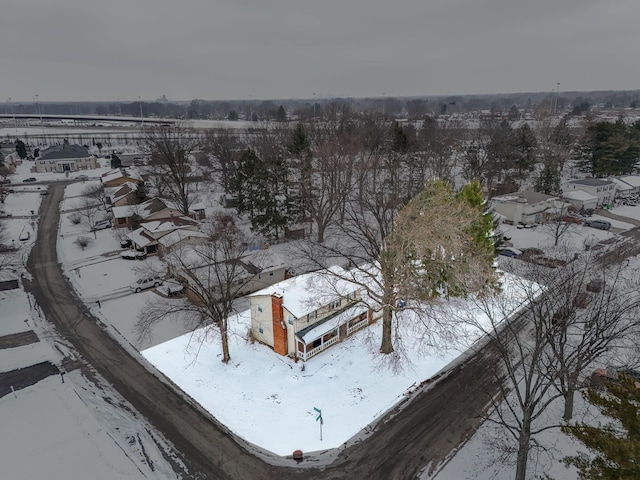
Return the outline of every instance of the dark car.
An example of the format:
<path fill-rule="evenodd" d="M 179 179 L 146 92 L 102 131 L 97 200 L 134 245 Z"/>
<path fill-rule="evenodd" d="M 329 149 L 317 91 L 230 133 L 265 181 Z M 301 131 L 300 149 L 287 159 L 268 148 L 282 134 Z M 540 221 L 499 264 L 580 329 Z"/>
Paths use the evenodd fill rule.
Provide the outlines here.
<path fill-rule="evenodd" d="M 519 252 L 514 249 L 510 248 L 504 248 L 499 251 L 499 255 L 514 258 L 518 257 L 521 253 L 517 253 Z"/>
<path fill-rule="evenodd" d="M 120 244 L 121 248 L 127 248 L 131 246 L 132 245 L 132 241 L 129 239 L 122 239 L 121 241 L 120 239 Z"/>
<path fill-rule="evenodd" d="M 38 180 L 34 177 L 30 177 L 23 180 L 23 183 L 32 183 L 37 181 Z"/>

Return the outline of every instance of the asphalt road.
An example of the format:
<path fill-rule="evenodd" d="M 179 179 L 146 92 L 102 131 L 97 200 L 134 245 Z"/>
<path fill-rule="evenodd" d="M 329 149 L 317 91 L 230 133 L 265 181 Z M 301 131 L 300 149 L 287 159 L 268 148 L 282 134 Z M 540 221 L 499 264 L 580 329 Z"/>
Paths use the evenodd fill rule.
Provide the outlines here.
<path fill-rule="evenodd" d="M 41 206 L 38 237 L 30 256 L 27 266 L 34 279 L 30 288 L 47 319 L 55 324 L 60 334 L 73 344 L 86 362 L 94 368 L 160 432 L 172 443 L 188 469 L 188 473 L 180 471 L 184 478 L 233 479 L 243 480 L 262 479 L 414 479 L 425 465 L 436 465 L 472 433 L 480 422 L 480 414 L 487 405 L 488 396 L 497 393 L 494 370 L 496 362 L 486 349 L 462 362 L 441 378 L 389 413 L 359 438 L 340 450 L 329 465 L 309 467 L 309 461 L 297 466 L 292 460 L 282 459 L 240 440 L 195 404 L 190 402 L 148 370 L 104 331 L 96 320 L 72 293 L 57 262 L 55 242 L 59 217 L 58 206 L 63 194 L 64 184 L 51 187 Z"/>

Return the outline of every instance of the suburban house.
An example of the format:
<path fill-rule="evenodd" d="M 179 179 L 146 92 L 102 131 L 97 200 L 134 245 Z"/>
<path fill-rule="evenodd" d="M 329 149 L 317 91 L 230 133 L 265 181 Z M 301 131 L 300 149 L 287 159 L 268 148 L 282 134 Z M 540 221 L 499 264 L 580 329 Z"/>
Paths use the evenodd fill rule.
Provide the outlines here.
<path fill-rule="evenodd" d="M 258 291 L 250 295 L 251 331 L 254 339 L 271 347 L 277 353 L 306 361 L 360 329 L 376 321 L 380 315 L 361 302 L 360 289 L 357 285 L 341 278 L 347 272 L 339 267 L 332 267 L 327 271 L 313 272 L 293 277 Z"/>
<path fill-rule="evenodd" d="M 105 188 L 110 187 L 115 187 L 120 186 L 126 183 L 134 183 L 136 184 L 141 182 L 141 180 L 137 175 L 133 174 L 127 170 L 122 168 L 119 168 L 108 171 L 101 176 L 101 182 Z"/>
<path fill-rule="evenodd" d="M 616 192 L 616 184 L 611 180 L 592 178 L 586 178 L 584 179 L 572 180 L 565 183 L 562 188 L 563 188 L 564 196 L 569 192 L 577 190 L 580 190 L 598 198 L 596 206 L 600 206 L 612 203 Z"/>
<path fill-rule="evenodd" d="M 119 228 L 125 227 L 130 228 L 132 224 L 132 219 L 137 216 L 141 222 L 147 222 L 157 220 L 168 219 L 172 217 L 182 217 L 183 214 L 178 207 L 171 202 L 160 198 L 153 198 L 142 203 L 133 205 L 114 206 L 112 209 L 113 221 L 114 227 Z M 198 218 L 198 212 L 192 211 L 190 217 Z"/>
<path fill-rule="evenodd" d="M 615 185 L 616 197 L 621 197 L 629 195 L 636 192 L 635 191 L 636 188 L 627 181 L 622 179 L 623 177 L 618 178 L 614 177 L 609 178 Z"/>
<path fill-rule="evenodd" d="M 635 194 L 640 193 L 640 176 L 636 175 L 631 175 L 627 176 L 621 176 L 613 180 L 615 181 L 617 186 L 622 182 L 629 187 L 625 189 L 619 188 L 618 191 L 618 196 L 621 196 L 631 194 Z"/>
<path fill-rule="evenodd" d="M 269 257 L 249 253 L 234 261 L 235 270 L 234 287 L 237 297 L 244 296 L 281 282 L 290 277 L 290 271 L 284 263 L 274 263 Z M 199 264 L 187 274 L 177 266 L 172 266 L 173 262 L 169 261 L 169 271 L 187 285 L 187 296 L 195 303 L 199 302 L 198 289 L 204 287 L 215 290 L 218 284 L 216 270 L 226 265 L 204 264 Z M 190 255 L 188 247 L 177 254 L 187 258 L 186 264 Z M 189 278 L 197 278 L 198 282 L 190 282 Z M 196 253 L 193 258 L 200 258 Z"/>
<path fill-rule="evenodd" d="M 172 216 L 172 217 L 155 220 L 146 221 L 140 225 L 140 227 L 126 234 L 126 237 L 132 242 L 132 246 L 136 249 L 148 253 L 156 253 L 158 250 L 159 240 L 163 237 L 172 233 L 178 230 L 199 232 L 200 222 L 184 216 Z M 203 238 L 202 235 L 195 235 L 195 237 Z M 185 234 L 185 238 L 190 236 Z"/>
<path fill-rule="evenodd" d="M 137 183 L 131 182 L 126 182 L 118 186 L 112 187 L 105 187 L 104 190 L 107 203 L 112 206 L 119 206 L 135 204 L 136 199 Z"/>
<path fill-rule="evenodd" d="M 586 192 L 582 190 L 577 189 L 562 193 L 562 199 L 568 203 L 574 206 L 577 210 L 588 209 L 593 209 L 597 208 L 599 198 Z"/>
<path fill-rule="evenodd" d="M 494 197 L 491 199 L 493 211 L 502 216 L 507 223 L 518 224 L 531 224 L 543 222 L 557 213 L 559 202 L 557 197 L 531 191 L 522 191 Z"/>
<path fill-rule="evenodd" d="M 204 243 L 210 240 L 210 236 L 198 230 L 179 228 L 157 239 L 158 247 L 158 254 L 161 258 L 167 255 L 173 251 L 184 247 L 188 245 L 194 245 Z"/>
<path fill-rule="evenodd" d="M 40 156 L 35 161 L 35 166 L 31 169 L 38 173 L 53 172 L 76 172 L 82 170 L 94 169 L 97 168 L 96 157 L 90 154 L 88 148 L 80 145 L 71 145 L 67 143 L 49 147 L 40 152 Z"/>

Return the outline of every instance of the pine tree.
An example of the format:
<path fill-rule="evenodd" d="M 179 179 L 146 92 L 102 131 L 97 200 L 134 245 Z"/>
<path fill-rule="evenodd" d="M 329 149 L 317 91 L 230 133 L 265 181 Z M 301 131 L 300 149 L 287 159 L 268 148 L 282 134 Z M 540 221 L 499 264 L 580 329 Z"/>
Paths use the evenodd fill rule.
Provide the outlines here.
<path fill-rule="evenodd" d="M 565 458 L 565 463 L 577 467 L 580 480 L 634 480 L 640 478 L 640 390 L 632 377 L 621 374 L 619 380 L 605 383 L 606 392 L 591 389 L 585 394 L 585 398 L 605 415 L 616 421 L 600 427 L 595 427 L 584 424 L 563 427 L 563 431 L 578 439 L 595 454 L 594 458 L 584 453 L 580 453 L 576 456 Z"/>
<path fill-rule="evenodd" d="M 18 139 L 17 139 L 15 143 L 16 152 L 21 159 L 25 159 L 27 156 L 27 152 L 26 147 L 23 141 Z"/>
<path fill-rule="evenodd" d="M 540 173 L 536 178 L 534 182 L 534 191 L 550 195 L 558 195 L 562 193 L 561 186 L 561 179 L 559 170 L 554 162 L 545 162 L 543 170 Z"/>

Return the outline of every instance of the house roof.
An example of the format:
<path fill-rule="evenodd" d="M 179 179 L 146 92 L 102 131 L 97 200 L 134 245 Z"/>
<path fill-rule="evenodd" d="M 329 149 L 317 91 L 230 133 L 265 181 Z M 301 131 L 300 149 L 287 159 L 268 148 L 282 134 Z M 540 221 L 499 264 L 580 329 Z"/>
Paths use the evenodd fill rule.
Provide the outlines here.
<path fill-rule="evenodd" d="M 631 175 L 629 176 L 624 176 L 618 177 L 618 181 L 619 180 L 635 188 L 640 187 L 640 176 L 635 175 Z"/>
<path fill-rule="evenodd" d="M 524 200 L 524 203 L 533 204 L 543 202 L 549 200 L 557 199 L 559 197 L 549 195 L 542 193 L 531 191 L 521 191 L 519 192 L 515 192 L 499 196 L 493 197 L 491 201 L 499 201 L 503 202 L 512 201 L 520 201 Z"/>
<path fill-rule="evenodd" d="M 140 215 L 143 219 L 157 212 L 168 208 L 164 201 L 158 198 L 154 198 L 137 205 L 128 205 L 116 207 L 113 207 L 112 211 L 115 218 L 126 218 L 136 214 Z"/>
<path fill-rule="evenodd" d="M 114 203 L 123 198 L 127 196 L 131 193 L 137 191 L 137 184 L 130 182 L 126 182 L 122 184 L 115 187 L 105 187 L 105 192 L 106 196 L 110 198 L 112 203 Z"/>
<path fill-rule="evenodd" d="M 613 183 L 612 181 L 608 180 L 593 178 L 584 178 L 586 179 L 571 180 L 566 183 L 569 184 L 575 184 L 589 186 L 600 186 L 609 185 Z"/>
<path fill-rule="evenodd" d="M 178 229 L 161 237 L 157 242 L 166 247 L 170 247 L 187 238 L 194 238 L 204 239 L 208 238 L 208 235 L 202 232 L 198 231 L 188 230 L 182 229 Z"/>
<path fill-rule="evenodd" d="M 283 281 L 255 292 L 249 297 L 280 295 L 283 300 L 283 306 L 297 318 L 302 317 L 338 299 L 342 296 L 346 296 L 358 290 L 358 284 L 340 278 L 349 275 L 347 271 L 338 266 L 333 266 L 327 271 L 320 271 L 303 274 Z"/>
<path fill-rule="evenodd" d="M 102 175 L 101 179 L 103 183 L 107 183 L 114 180 L 122 178 L 127 178 L 136 181 L 140 181 L 137 175 L 129 172 L 129 171 L 122 169 L 115 169 L 107 172 Z"/>
<path fill-rule="evenodd" d="M 77 158 L 86 158 L 91 156 L 87 148 L 80 145 L 72 145 L 64 143 L 61 145 L 57 145 L 49 147 L 42 151 L 37 160 L 51 160 Z"/>
<path fill-rule="evenodd" d="M 626 181 L 621 178 L 617 178 L 613 177 L 615 178 L 611 178 L 611 180 L 615 185 L 616 186 L 616 190 L 620 191 L 624 191 L 633 189 L 634 187 L 630 183 Z"/>
<path fill-rule="evenodd" d="M 358 304 L 346 308 L 318 322 L 295 333 L 295 335 L 307 344 L 311 343 L 325 334 L 354 318 L 367 311 L 367 307 L 363 304 Z"/>
<path fill-rule="evenodd" d="M 168 218 L 141 223 L 141 228 L 142 227 L 149 232 L 153 233 L 170 232 L 179 228 L 192 227 L 196 227 L 200 225 L 200 222 L 194 220 L 188 217 L 181 216 L 179 217 L 174 216 Z"/>
<path fill-rule="evenodd" d="M 580 201 L 585 201 L 598 200 L 598 197 L 590 194 L 581 190 L 573 190 L 563 193 L 563 198 Z"/>
<path fill-rule="evenodd" d="M 133 243 L 142 248 L 146 247 L 153 244 L 157 243 L 157 241 L 146 234 L 145 229 L 141 227 L 137 229 L 126 234 L 126 235 Z"/>

